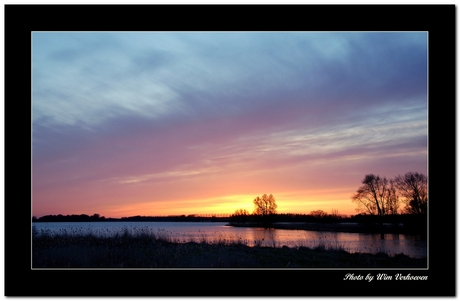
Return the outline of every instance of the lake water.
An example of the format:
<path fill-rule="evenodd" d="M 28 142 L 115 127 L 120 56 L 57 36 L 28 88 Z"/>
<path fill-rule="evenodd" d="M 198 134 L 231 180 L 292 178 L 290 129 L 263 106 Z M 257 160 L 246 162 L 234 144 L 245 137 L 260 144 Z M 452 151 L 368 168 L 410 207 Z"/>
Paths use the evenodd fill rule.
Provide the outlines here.
<path fill-rule="evenodd" d="M 391 256 L 400 253 L 416 258 L 427 257 L 427 241 L 416 235 L 394 234 L 385 234 L 382 240 L 380 234 L 355 233 L 274 229 L 235 227 L 226 226 L 226 223 L 216 222 L 56 222 L 52 223 L 32 223 L 38 234 L 44 233 L 55 234 L 66 233 L 71 235 L 91 233 L 98 236 L 112 236 L 116 234 L 122 234 L 126 231 L 132 234 L 148 232 L 178 242 L 187 242 L 191 241 L 200 242 L 205 241 L 209 243 L 228 242 L 241 242 L 250 246 L 259 245 L 273 247 L 298 247 L 303 246 L 313 248 L 317 246 L 334 249 L 341 248 L 348 252 L 373 253 L 383 252 Z"/>

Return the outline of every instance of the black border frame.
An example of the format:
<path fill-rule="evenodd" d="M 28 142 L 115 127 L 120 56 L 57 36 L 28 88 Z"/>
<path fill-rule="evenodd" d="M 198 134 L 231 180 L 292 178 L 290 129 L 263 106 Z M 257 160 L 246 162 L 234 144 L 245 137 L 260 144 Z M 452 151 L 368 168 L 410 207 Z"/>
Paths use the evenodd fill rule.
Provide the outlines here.
<path fill-rule="evenodd" d="M 207 296 L 211 297 L 250 296 L 290 297 L 319 296 L 455 296 L 456 263 L 455 176 L 455 5 L 197 5 L 18 5 L 4 5 L 5 19 L 5 196 L 5 296 L 12 296 Z M 31 127 L 31 31 L 71 31 L 75 30 L 96 31 L 158 30 L 249 30 L 272 31 L 285 30 L 304 31 L 429 31 L 429 190 L 430 196 L 429 219 L 429 268 L 425 270 L 402 270 L 401 274 L 427 275 L 428 281 L 343 281 L 346 271 L 342 270 L 104 270 L 30 270 L 31 176 L 30 145 Z M 379 273 L 379 270 L 352 270 L 356 274 Z M 170 289 L 170 283 L 179 283 L 180 289 Z M 381 270 L 389 274 L 398 272 Z"/>

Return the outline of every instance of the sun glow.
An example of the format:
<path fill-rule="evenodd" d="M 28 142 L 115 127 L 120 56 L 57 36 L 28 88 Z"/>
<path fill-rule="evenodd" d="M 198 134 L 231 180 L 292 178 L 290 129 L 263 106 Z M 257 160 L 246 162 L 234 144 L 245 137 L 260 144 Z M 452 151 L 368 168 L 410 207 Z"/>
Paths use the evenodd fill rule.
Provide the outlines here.
<path fill-rule="evenodd" d="M 242 209 L 246 210 L 251 214 L 254 209 L 253 200 L 258 196 L 262 196 L 263 194 L 240 194 L 211 197 L 200 199 L 190 199 L 170 200 L 159 202 L 146 201 L 120 205 L 114 205 L 107 208 L 102 215 L 109 217 L 124 217 L 140 215 L 143 216 L 163 216 L 186 215 L 231 215 L 237 210 Z M 322 210 L 330 214 L 335 209 L 341 214 L 348 215 L 355 214 L 354 208 L 347 192 L 339 191 L 330 191 L 326 194 L 323 190 L 314 192 L 284 193 L 272 193 L 278 206 L 277 212 L 281 214 L 308 214 L 312 211 L 317 210 Z"/>

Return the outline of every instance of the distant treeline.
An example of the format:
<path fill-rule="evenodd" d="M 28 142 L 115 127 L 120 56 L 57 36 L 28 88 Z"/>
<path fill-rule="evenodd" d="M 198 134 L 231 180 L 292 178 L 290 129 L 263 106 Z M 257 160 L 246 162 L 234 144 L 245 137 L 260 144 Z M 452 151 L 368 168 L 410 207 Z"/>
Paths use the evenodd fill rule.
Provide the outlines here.
<path fill-rule="evenodd" d="M 349 223 L 372 224 L 417 224 L 422 226 L 426 226 L 427 215 L 404 214 L 386 215 L 382 216 L 363 214 L 359 214 L 352 216 L 330 215 L 294 214 L 274 214 L 271 218 L 274 223 L 286 222 L 299 223 Z M 249 215 L 233 215 L 231 218 L 231 222 L 240 223 L 248 223 L 260 221 L 260 216 L 251 214 Z"/>
<path fill-rule="evenodd" d="M 57 215 L 46 215 L 39 218 L 35 217 L 31 218 L 33 222 L 91 222 L 124 221 L 162 221 L 164 222 L 169 221 L 173 222 L 188 221 L 195 221 L 199 222 L 208 221 L 222 221 L 226 222 L 230 221 L 230 217 L 225 217 L 213 216 L 205 217 L 192 215 L 166 216 L 136 216 L 117 218 L 107 218 L 98 214 L 90 215 L 83 214 L 77 215 L 65 215 L 59 214 Z"/>
<path fill-rule="evenodd" d="M 427 226 L 427 215 L 400 214 L 380 216 L 360 214 L 352 216 L 330 215 L 294 214 L 278 214 L 271 215 L 272 222 L 277 223 L 283 222 L 298 223 L 344 223 L 348 222 L 353 223 L 357 223 L 369 225 L 374 224 L 410 224 L 425 227 Z M 46 215 L 39 218 L 35 217 L 31 218 L 33 222 L 89 222 L 112 221 L 148 221 L 177 222 L 186 221 L 201 222 L 214 221 L 234 223 L 255 223 L 260 222 L 261 216 L 252 214 L 244 215 L 231 215 L 230 217 L 208 216 L 187 215 L 171 216 L 137 216 L 117 218 L 107 218 L 98 214 L 88 215 L 84 214 L 76 215 Z"/>
<path fill-rule="evenodd" d="M 74 214 L 70 215 L 65 215 L 59 214 L 57 215 L 46 215 L 39 218 L 38 218 L 34 216 L 32 219 L 33 222 L 83 222 L 104 221 L 111 221 L 116 219 L 110 218 L 105 218 L 104 216 L 100 216 L 99 214 L 90 215 L 82 214 L 78 215 Z"/>

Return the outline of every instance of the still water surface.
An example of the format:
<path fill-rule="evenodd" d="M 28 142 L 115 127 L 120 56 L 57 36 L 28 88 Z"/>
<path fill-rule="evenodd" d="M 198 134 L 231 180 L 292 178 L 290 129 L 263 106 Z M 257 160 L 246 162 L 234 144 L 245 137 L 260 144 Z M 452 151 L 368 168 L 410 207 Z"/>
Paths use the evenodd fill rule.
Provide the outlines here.
<path fill-rule="evenodd" d="M 397 254 L 405 254 L 411 257 L 427 257 L 427 241 L 416 235 L 396 234 L 385 234 L 383 240 L 379 234 L 294 230 L 251 228 L 226 226 L 226 223 L 216 222 L 75 222 L 52 222 L 50 223 L 34 223 L 33 226 L 38 234 L 44 233 L 55 234 L 66 233 L 70 235 L 91 233 L 97 236 L 112 236 L 117 234 L 122 234 L 126 231 L 132 234 L 149 232 L 176 242 L 187 242 L 191 241 L 200 242 L 205 241 L 209 243 L 228 242 L 240 242 L 252 246 L 257 245 L 273 247 L 298 247 L 303 246 L 313 248 L 319 246 L 334 249 L 341 248 L 348 252 L 375 253 L 382 252 L 391 256 Z"/>

